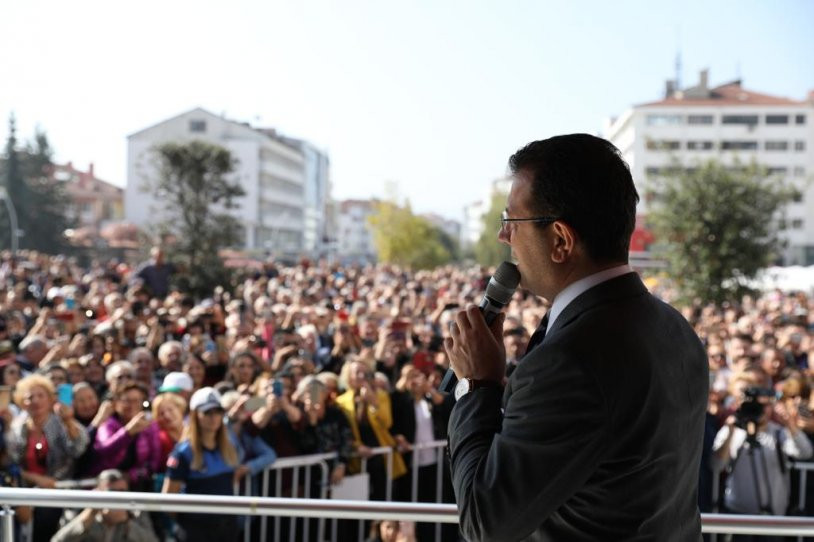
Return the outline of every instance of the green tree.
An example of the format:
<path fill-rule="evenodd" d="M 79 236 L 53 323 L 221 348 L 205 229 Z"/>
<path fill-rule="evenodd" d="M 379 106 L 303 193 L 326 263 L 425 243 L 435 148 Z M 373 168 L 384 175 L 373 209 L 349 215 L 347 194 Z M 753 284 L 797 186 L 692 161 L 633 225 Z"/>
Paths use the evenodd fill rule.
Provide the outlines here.
<path fill-rule="evenodd" d="M 235 160 L 227 149 L 201 141 L 194 141 L 187 143 L 165 143 L 154 148 L 158 164 L 158 175 L 153 179 L 147 179 L 141 187 L 145 190 L 150 191 L 163 207 L 160 221 L 155 228 L 160 235 L 176 240 L 170 255 L 172 260 L 185 268 L 183 288 L 195 295 L 202 296 L 209 295 L 215 286 L 228 283 L 230 275 L 219 255 L 219 250 L 240 244 L 242 229 L 239 222 L 228 212 L 238 207 L 235 200 L 246 194 L 240 185 L 226 178 L 234 170 Z"/>
<path fill-rule="evenodd" d="M 20 248 L 26 248 L 54 254 L 66 252 L 69 246 L 64 236 L 65 229 L 69 227 L 70 223 L 66 216 L 68 200 L 63 185 L 51 177 L 53 151 L 45 133 L 38 129 L 33 142 L 20 149 L 16 135 L 16 124 L 13 114 L 9 120 L 9 133 L 2 158 L 2 181 L 15 208 L 19 227 L 23 232 L 23 236 L 20 240 Z M 9 235 L 0 235 L 0 246 L 8 247 L 11 240 Z M 4 206 L 0 221 L 5 227 L 8 223 L 8 217 Z"/>
<path fill-rule="evenodd" d="M 408 202 L 403 207 L 392 201 L 382 201 L 374 203 L 374 212 L 368 219 L 378 254 L 379 261 L 401 265 L 416 269 L 426 269 L 449 263 L 451 255 L 441 239 L 440 230 L 424 218 L 413 214 Z"/>
<path fill-rule="evenodd" d="M 462 258 L 460 244 L 458 240 L 439 227 L 435 227 L 436 233 L 439 241 L 449 254 L 451 261 L 458 261 Z"/>
<path fill-rule="evenodd" d="M 795 196 L 796 191 L 757 165 L 728 167 L 714 161 L 708 161 L 691 170 L 676 165 L 669 169 L 672 173 L 655 181 L 650 198 L 653 205 L 648 217 L 669 265 L 669 273 L 676 282 L 684 301 L 721 302 L 738 298 L 749 291 L 748 283 L 762 269 L 775 260 L 781 247 L 778 235 L 784 221 L 779 218 L 783 206 Z"/>
<path fill-rule="evenodd" d="M 67 207 L 68 197 L 63 183 L 54 179 L 51 173 L 53 169 L 53 152 L 45 132 L 37 129 L 33 143 L 27 144 L 24 153 L 23 167 L 30 198 L 27 212 L 29 220 L 25 227 L 24 246 L 53 254 L 69 251 L 69 246 L 64 235 L 65 230 L 73 225 L 67 217 Z"/>
<path fill-rule="evenodd" d="M 511 259 L 511 251 L 509 246 L 499 242 L 497 236 L 501 224 L 500 218 L 506 204 L 507 194 L 499 191 L 495 191 L 492 196 L 489 209 L 482 218 L 483 230 L 474 248 L 475 257 L 478 263 L 485 266 L 496 266 L 503 262 Z"/>

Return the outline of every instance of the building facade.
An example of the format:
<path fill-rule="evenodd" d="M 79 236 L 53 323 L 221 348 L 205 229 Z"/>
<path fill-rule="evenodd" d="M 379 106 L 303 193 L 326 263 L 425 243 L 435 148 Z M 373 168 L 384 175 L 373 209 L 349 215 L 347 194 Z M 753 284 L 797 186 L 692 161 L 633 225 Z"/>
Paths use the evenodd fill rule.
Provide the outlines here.
<path fill-rule="evenodd" d="M 89 164 L 88 171 L 83 171 L 75 167 L 71 161 L 66 164 L 55 164 L 51 172 L 51 178 L 62 183 L 69 200 L 67 211 L 67 217 L 79 228 L 92 228 L 98 231 L 109 224 L 123 220 L 124 216 L 124 190 L 118 187 L 100 179 L 95 176 L 93 163 Z"/>
<path fill-rule="evenodd" d="M 283 137 L 283 141 L 300 150 L 304 158 L 305 176 L 305 187 L 304 196 L 305 200 L 303 237 L 304 251 L 316 258 L 332 257 L 333 245 L 330 238 L 330 233 L 335 230 L 336 224 L 330 220 L 334 216 L 330 211 L 331 196 L 330 161 L 328 155 L 305 140 Z"/>
<path fill-rule="evenodd" d="M 642 199 L 639 211 L 647 216 L 646 194 L 650 183 L 660 176 L 669 172 L 676 162 L 682 167 L 691 168 L 704 161 L 714 159 L 726 165 L 756 163 L 767 168 L 768 173 L 796 187 L 803 195 L 782 210 L 787 227 L 781 234 L 787 245 L 783 258 L 786 265 L 814 265 L 814 183 L 810 183 L 814 169 L 814 92 L 804 100 L 796 100 L 759 93 L 744 88 L 740 80 L 713 87 L 708 84 L 708 72 L 703 70 L 695 87 L 679 90 L 672 81 L 667 81 L 664 99 L 635 106 L 605 125 L 604 136 L 618 147 L 629 165 Z"/>
<path fill-rule="evenodd" d="M 460 242 L 462 231 L 462 226 L 460 222 L 456 220 L 447 218 L 434 213 L 426 213 L 421 216 L 434 226 L 445 233 L 448 237 L 458 243 Z"/>
<path fill-rule="evenodd" d="M 128 168 L 125 198 L 125 215 L 127 220 L 145 229 L 166 217 L 166 210 L 153 194 L 144 190 L 145 182 L 157 174 L 154 147 L 162 143 L 201 140 L 227 148 L 238 162 L 231 178 L 242 186 L 246 194 L 237 200 L 238 208 L 230 210 L 243 226 L 245 233 L 243 248 L 250 251 L 278 256 L 300 256 L 309 249 L 306 242 L 310 235 L 311 241 L 319 235 L 307 229 L 308 199 L 309 181 L 323 183 L 320 188 L 314 188 L 314 192 L 323 191 L 329 199 L 328 168 L 328 157 L 308 144 L 279 136 L 272 130 L 253 128 L 247 124 L 229 120 L 200 108 L 197 108 L 128 136 Z"/>
<path fill-rule="evenodd" d="M 464 219 L 460 229 L 460 237 L 461 247 L 465 249 L 473 247 L 477 242 L 482 234 L 484 229 L 483 218 L 489 210 L 493 196 L 500 193 L 501 197 L 508 195 L 511 185 L 511 178 L 500 178 L 493 181 L 488 192 L 484 194 L 482 198 L 469 204 L 464 207 Z M 494 235 L 497 236 L 497 230 Z"/>
<path fill-rule="evenodd" d="M 374 211 L 375 200 L 351 200 L 338 201 L 336 247 L 337 245 L 337 256 L 340 262 L 346 264 L 360 264 L 375 263 L 377 259 L 377 253 L 368 219 Z"/>

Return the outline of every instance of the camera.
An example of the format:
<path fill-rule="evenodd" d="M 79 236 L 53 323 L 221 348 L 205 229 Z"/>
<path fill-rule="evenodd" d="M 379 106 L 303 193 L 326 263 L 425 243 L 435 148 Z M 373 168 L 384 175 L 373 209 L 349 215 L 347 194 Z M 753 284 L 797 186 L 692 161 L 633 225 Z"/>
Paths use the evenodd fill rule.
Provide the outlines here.
<path fill-rule="evenodd" d="M 776 396 L 775 390 L 753 386 L 749 387 L 744 390 L 744 398 L 742 403 L 735 413 L 736 422 L 736 426 L 745 429 L 748 423 L 751 422 L 757 425 L 762 417 L 764 412 L 764 407 L 770 400 L 774 400 Z"/>

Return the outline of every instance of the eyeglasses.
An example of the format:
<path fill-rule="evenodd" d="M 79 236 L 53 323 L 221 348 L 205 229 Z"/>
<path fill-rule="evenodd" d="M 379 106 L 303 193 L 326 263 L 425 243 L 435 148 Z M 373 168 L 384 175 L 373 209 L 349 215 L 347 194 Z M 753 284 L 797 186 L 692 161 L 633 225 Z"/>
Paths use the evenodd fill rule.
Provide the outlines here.
<path fill-rule="evenodd" d="M 540 223 L 546 225 L 550 224 L 560 219 L 560 217 L 543 217 L 521 218 L 509 218 L 506 209 L 501 213 L 500 222 L 501 220 L 500 231 L 503 232 L 507 232 L 507 226 L 509 223 L 524 222 L 531 222 Z"/>

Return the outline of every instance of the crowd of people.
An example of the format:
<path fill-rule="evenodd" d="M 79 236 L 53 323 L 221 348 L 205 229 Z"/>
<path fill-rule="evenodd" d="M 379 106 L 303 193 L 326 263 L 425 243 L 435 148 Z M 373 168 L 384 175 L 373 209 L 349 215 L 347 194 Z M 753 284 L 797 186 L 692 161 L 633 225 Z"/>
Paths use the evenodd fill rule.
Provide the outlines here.
<path fill-rule="evenodd" d="M 442 344 L 457 309 L 479 301 L 490 275 L 489 269 L 450 267 L 414 272 L 387 265 L 361 267 L 307 262 L 285 267 L 269 262 L 260 270 L 250 272 L 234 287 L 216 287 L 206 299 L 196 299 L 176 289 L 172 255 L 154 247 L 149 261 L 133 267 L 117 262 L 95 262 L 85 268 L 70 258 L 26 252 L 0 255 L 0 422 L 4 436 L 0 450 L 0 485 L 51 488 L 89 478 L 98 490 L 232 495 L 235 487 L 259 495 L 257 476 L 280 457 L 333 452 L 328 482 L 332 487 L 365 469 L 369 476 L 369 498 L 436 502 L 436 476 L 443 478 L 442 500 L 453 501 L 447 470 L 435 449 L 416 446 L 444 439 L 454 399 L 437 389 L 449 362 Z M 728 510 L 737 513 L 808 513 L 791 495 L 793 461 L 811 458 L 814 421 L 809 358 L 814 355 L 814 312 L 810 295 L 773 292 L 726 306 L 689 307 L 684 313 L 707 347 L 710 366 L 709 406 L 699 488 L 701 511 Z M 247 525 L 247 519 L 198 514 L 140 514 L 124 510 L 16 509 L 17 524 L 33 524 L 33 540 L 233 540 Z M 509 375 L 524 353 L 529 339 L 548 308 L 546 301 L 518 290 L 508 308 L 504 335 Z M 435 525 L 382 522 L 371 526 L 370 539 L 387 541 L 434 540 Z M 315 470 L 309 485 L 280 474 L 281 496 L 321 496 L 321 479 Z M 390 464 L 372 451 L 380 446 L 394 450 Z M 457 532 L 445 526 L 441 539 L 457 540 Z M 713 496 L 714 479 L 721 477 L 720 499 Z"/>

